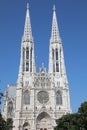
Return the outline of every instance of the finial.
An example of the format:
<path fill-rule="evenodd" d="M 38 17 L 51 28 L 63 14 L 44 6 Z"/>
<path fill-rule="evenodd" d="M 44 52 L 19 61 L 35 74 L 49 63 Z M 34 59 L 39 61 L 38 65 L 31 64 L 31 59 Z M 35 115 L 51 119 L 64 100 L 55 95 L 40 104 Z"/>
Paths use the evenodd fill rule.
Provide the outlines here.
<path fill-rule="evenodd" d="M 56 11 L 56 8 L 54 4 L 53 9 L 53 11 Z"/>
<path fill-rule="evenodd" d="M 29 3 L 27 3 L 27 9 L 29 9 Z"/>

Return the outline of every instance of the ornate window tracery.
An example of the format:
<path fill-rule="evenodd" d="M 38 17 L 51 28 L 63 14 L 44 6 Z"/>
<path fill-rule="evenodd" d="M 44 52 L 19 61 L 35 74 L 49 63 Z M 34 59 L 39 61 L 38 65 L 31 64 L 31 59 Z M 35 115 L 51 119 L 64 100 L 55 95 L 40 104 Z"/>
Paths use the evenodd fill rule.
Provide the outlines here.
<path fill-rule="evenodd" d="M 42 87 L 40 88 L 50 87 L 51 83 L 50 77 L 47 75 L 45 71 L 43 72 L 42 70 L 34 79 L 35 83 L 34 83 L 36 87 Z"/>
<path fill-rule="evenodd" d="M 40 91 L 39 93 L 38 91 L 37 97 L 38 101 L 42 104 L 47 103 L 49 99 L 49 97 L 48 92 L 44 91 Z"/>

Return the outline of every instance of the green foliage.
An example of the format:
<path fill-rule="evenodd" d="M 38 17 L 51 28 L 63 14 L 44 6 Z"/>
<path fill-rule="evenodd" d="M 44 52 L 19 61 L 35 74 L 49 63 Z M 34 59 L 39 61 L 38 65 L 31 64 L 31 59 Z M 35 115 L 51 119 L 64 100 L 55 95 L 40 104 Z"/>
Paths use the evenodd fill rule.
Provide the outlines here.
<path fill-rule="evenodd" d="M 77 124 L 77 119 L 79 115 L 77 113 L 75 114 L 69 114 L 65 115 L 56 121 L 57 123 L 57 127 L 54 129 L 58 130 L 62 130 L 60 129 L 67 130 L 69 129 L 70 130 L 75 130 L 79 129 L 79 126 L 77 125 L 78 123 Z"/>
<path fill-rule="evenodd" d="M 6 122 L 2 117 L 1 112 L 0 114 L 0 130 L 5 130 Z"/>
<path fill-rule="evenodd" d="M 12 130 L 13 122 L 11 118 L 8 118 L 7 121 L 4 120 L 0 112 L 0 130 Z"/>
<path fill-rule="evenodd" d="M 6 130 L 11 130 L 13 126 L 13 122 L 12 118 L 8 118 L 6 124 Z"/>
<path fill-rule="evenodd" d="M 87 130 L 87 102 L 83 102 L 79 108 L 78 111 L 79 116 L 80 114 L 80 120 L 79 118 L 80 122 L 80 125 L 84 128 L 86 129 L 84 130 Z"/>
<path fill-rule="evenodd" d="M 78 113 L 87 115 L 87 102 L 83 102 L 79 108 L 78 111 Z"/>
<path fill-rule="evenodd" d="M 84 104 L 83 102 L 79 108 L 77 113 L 64 115 L 59 119 L 56 120 L 57 125 L 55 129 L 56 130 L 81 130 L 79 129 L 83 130 L 87 130 L 87 102 L 84 102 Z"/>

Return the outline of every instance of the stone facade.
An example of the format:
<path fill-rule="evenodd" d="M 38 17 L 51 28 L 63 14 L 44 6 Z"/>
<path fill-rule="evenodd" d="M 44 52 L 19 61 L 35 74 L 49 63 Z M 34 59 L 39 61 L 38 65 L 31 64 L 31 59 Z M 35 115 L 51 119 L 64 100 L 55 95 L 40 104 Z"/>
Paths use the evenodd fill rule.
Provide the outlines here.
<path fill-rule="evenodd" d="M 13 130 L 52 130 L 56 125 L 56 124 L 55 120 L 59 118 L 63 115 L 71 112 L 70 105 L 69 89 L 68 84 L 67 78 L 64 61 L 63 49 L 61 39 L 59 33 L 58 25 L 57 21 L 55 5 L 53 8 L 53 12 L 52 29 L 49 48 L 49 68 L 47 73 L 45 68 L 43 64 L 40 70 L 40 72 L 36 72 L 35 62 L 34 53 L 34 43 L 32 33 L 31 23 L 30 18 L 29 9 L 29 5 L 27 4 L 26 18 L 25 21 L 24 33 L 22 39 L 21 49 L 20 62 L 18 78 L 16 86 L 8 85 L 5 94 L 4 104 L 3 111 L 3 117 L 6 119 L 10 117 L 14 118 L 13 119 Z"/>

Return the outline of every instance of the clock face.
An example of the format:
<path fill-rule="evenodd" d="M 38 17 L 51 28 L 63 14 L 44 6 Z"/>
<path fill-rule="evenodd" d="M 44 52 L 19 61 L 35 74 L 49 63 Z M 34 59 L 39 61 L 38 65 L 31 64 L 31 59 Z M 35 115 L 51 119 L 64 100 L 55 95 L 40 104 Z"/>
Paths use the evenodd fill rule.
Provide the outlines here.
<path fill-rule="evenodd" d="M 37 97 L 38 101 L 42 104 L 47 103 L 49 99 L 49 97 L 48 92 L 44 91 L 40 91 L 39 93 L 38 91 Z"/>

